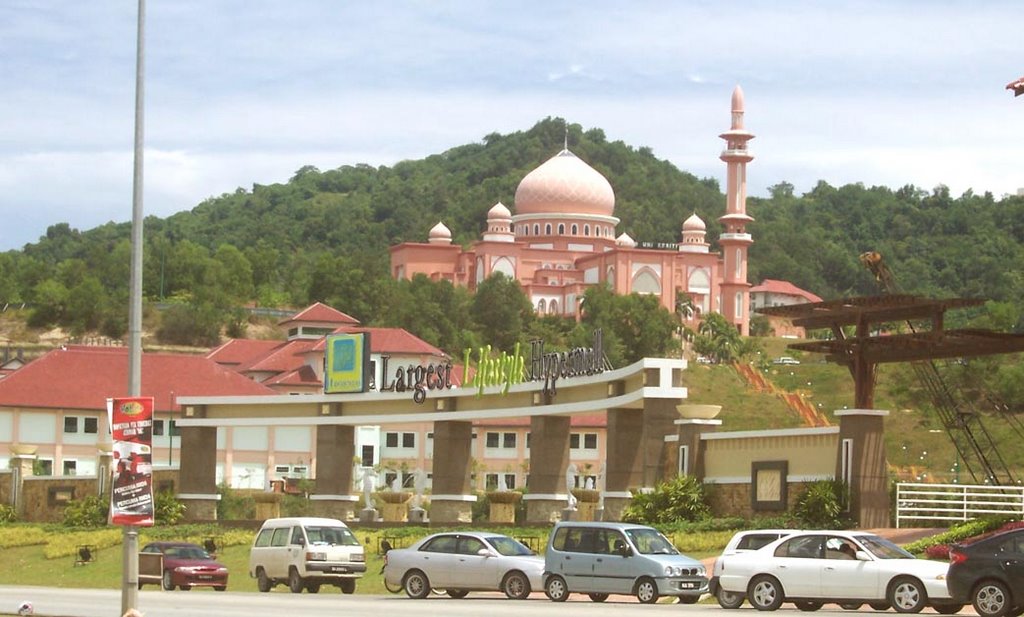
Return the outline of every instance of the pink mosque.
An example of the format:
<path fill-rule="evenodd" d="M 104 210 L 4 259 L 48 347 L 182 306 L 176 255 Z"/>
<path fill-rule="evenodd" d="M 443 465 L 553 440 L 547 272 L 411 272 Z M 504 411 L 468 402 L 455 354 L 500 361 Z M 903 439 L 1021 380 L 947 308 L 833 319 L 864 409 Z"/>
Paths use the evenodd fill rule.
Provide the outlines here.
<path fill-rule="evenodd" d="M 493 274 L 501 273 L 518 281 L 538 313 L 578 317 L 585 289 L 602 283 L 618 294 L 639 293 L 659 296 L 662 306 L 673 312 L 678 292 L 689 295 L 696 310 L 694 321 L 707 312 L 720 312 L 744 335 L 749 333 L 749 284 L 747 280 L 748 248 L 753 241 L 745 226 L 754 220 L 746 214 L 746 164 L 753 159 L 746 143 L 755 136 L 743 128 L 744 102 L 742 90 L 738 85 L 732 95 L 731 128 L 719 136 L 727 143 L 719 158 L 727 164 L 726 213 L 718 219 L 724 228 L 718 239 L 720 252 L 712 252 L 706 238 L 706 224 L 696 213 L 682 222 L 679 243 L 646 249 L 625 233 L 616 234 L 615 193 L 606 178 L 566 148 L 525 176 L 518 185 L 514 198 L 515 214 L 499 201 L 488 211 L 486 232 L 467 248 L 452 244 L 451 231 L 440 221 L 430 230 L 428 243 L 405 242 L 390 248 L 392 275 L 398 280 L 420 274 L 472 288 Z"/>

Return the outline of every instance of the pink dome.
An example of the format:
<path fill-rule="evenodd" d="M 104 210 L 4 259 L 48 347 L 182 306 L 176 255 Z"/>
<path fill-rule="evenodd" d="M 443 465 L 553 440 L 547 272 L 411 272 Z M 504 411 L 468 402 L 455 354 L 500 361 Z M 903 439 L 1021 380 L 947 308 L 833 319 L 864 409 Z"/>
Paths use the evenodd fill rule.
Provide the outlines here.
<path fill-rule="evenodd" d="M 685 220 L 682 226 L 682 231 L 706 231 L 706 225 L 702 219 L 694 213 L 689 218 Z"/>
<path fill-rule="evenodd" d="M 516 215 L 531 214 L 586 214 L 608 216 L 613 215 L 615 198 L 612 187 L 604 176 L 567 150 L 563 150 L 524 177 L 517 189 L 515 196 Z"/>
<path fill-rule="evenodd" d="M 487 220 L 498 219 L 511 219 L 511 213 L 507 207 L 499 201 L 488 211 Z"/>

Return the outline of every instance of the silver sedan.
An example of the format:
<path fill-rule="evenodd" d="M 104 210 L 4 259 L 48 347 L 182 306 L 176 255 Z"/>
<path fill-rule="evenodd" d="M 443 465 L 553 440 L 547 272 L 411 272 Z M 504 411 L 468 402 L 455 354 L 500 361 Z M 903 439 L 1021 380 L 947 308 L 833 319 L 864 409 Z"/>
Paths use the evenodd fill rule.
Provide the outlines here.
<path fill-rule="evenodd" d="M 434 589 L 443 589 L 453 598 L 463 598 L 471 591 L 502 591 L 511 599 L 524 599 L 535 589 L 542 590 L 542 575 L 544 567 L 544 558 L 513 538 L 488 532 L 461 531 L 433 534 L 407 548 L 390 550 L 385 556 L 384 578 L 386 587 L 393 590 L 404 589 L 410 598 L 424 598 Z"/>

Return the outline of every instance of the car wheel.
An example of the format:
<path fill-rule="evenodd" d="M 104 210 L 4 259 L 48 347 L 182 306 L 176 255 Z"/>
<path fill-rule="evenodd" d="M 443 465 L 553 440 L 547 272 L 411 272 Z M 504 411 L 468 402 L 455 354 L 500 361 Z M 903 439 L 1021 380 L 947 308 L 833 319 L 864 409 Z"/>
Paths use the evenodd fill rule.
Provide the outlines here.
<path fill-rule="evenodd" d="M 521 572 L 515 571 L 507 574 L 502 583 L 502 589 L 506 596 L 511 599 L 526 599 L 529 595 L 531 591 L 530 585 L 526 576 Z"/>
<path fill-rule="evenodd" d="M 965 606 L 962 604 L 939 604 L 932 607 L 937 613 L 945 615 L 951 615 L 959 613 Z"/>
<path fill-rule="evenodd" d="M 257 586 L 259 591 L 264 593 L 268 592 L 272 589 L 273 585 L 272 581 L 267 576 L 263 568 L 259 567 L 257 570 Z"/>
<path fill-rule="evenodd" d="M 813 612 L 821 609 L 824 603 L 817 601 L 800 601 L 795 603 L 796 607 L 801 611 L 808 612 Z"/>
<path fill-rule="evenodd" d="M 403 584 L 406 593 L 410 598 L 417 599 L 421 599 L 425 597 L 429 594 L 431 589 L 429 581 L 426 575 L 422 572 L 418 570 L 413 570 L 406 574 Z"/>
<path fill-rule="evenodd" d="M 354 594 L 356 587 L 356 583 L 355 579 L 343 579 L 339 582 L 339 586 L 343 594 Z"/>
<path fill-rule="evenodd" d="M 851 610 L 851 611 L 860 609 L 863 603 L 856 603 L 848 602 L 846 603 L 839 603 L 840 607 L 845 610 Z"/>
<path fill-rule="evenodd" d="M 657 602 L 659 595 L 657 585 L 654 580 L 648 577 L 645 577 L 640 579 L 636 585 L 635 594 L 638 600 L 644 604 L 652 604 Z"/>
<path fill-rule="evenodd" d="M 784 594 L 781 586 L 777 579 L 771 576 L 765 575 L 760 575 L 751 580 L 748 586 L 748 590 L 746 595 L 749 602 L 757 609 L 761 611 L 773 611 L 778 609 L 781 605 L 784 599 Z"/>
<path fill-rule="evenodd" d="M 301 593 L 304 587 L 304 583 L 296 568 L 292 567 L 289 571 L 288 585 L 291 592 L 297 594 Z"/>
<path fill-rule="evenodd" d="M 592 602 L 600 603 L 605 602 L 610 595 L 606 593 L 590 593 L 588 595 Z"/>
<path fill-rule="evenodd" d="M 401 583 L 397 585 L 393 585 L 389 583 L 387 577 L 384 577 L 384 586 L 387 591 L 391 593 L 398 593 L 402 591 L 402 587 Z"/>
<path fill-rule="evenodd" d="M 1010 594 L 1006 586 L 997 581 L 985 581 L 977 586 L 972 595 L 972 605 L 980 617 L 1001 617 L 1010 612 Z"/>
<path fill-rule="evenodd" d="M 559 576 L 552 576 L 547 581 L 545 585 L 545 595 L 551 600 L 557 602 L 563 602 L 567 600 L 569 596 L 569 591 L 564 580 Z"/>
<path fill-rule="evenodd" d="M 734 592 L 724 590 L 719 587 L 716 596 L 716 598 L 720 606 L 725 609 L 738 609 L 743 603 L 745 599 L 744 593 Z"/>
<path fill-rule="evenodd" d="M 226 586 L 214 586 L 214 590 L 218 592 L 222 592 L 226 591 Z"/>
<path fill-rule="evenodd" d="M 898 612 L 905 613 L 919 613 L 927 603 L 927 594 L 922 584 L 916 579 L 909 577 L 899 577 L 890 585 L 888 597 L 889 604 Z"/>
<path fill-rule="evenodd" d="M 321 587 L 321 583 L 310 582 L 305 583 L 305 588 L 308 593 L 314 594 L 318 593 Z"/>
<path fill-rule="evenodd" d="M 447 589 L 446 592 L 448 596 L 454 599 L 460 599 L 464 598 L 469 594 L 468 590 L 456 589 Z"/>
<path fill-rule="evenodd" d="M 886 611 L 890 609 L 891 605 L 885 602 L 872 602 L 874 603 L 869 603 L 869 607 L 877 611 Z"/>
<path fill-rule="evenodd" d="M 162 585 L 163 589 L 169 591 L 173 591 L 175 587 L 172 579 L 172 575 L 170 571 L 164 571 L 162 578 Z"/>

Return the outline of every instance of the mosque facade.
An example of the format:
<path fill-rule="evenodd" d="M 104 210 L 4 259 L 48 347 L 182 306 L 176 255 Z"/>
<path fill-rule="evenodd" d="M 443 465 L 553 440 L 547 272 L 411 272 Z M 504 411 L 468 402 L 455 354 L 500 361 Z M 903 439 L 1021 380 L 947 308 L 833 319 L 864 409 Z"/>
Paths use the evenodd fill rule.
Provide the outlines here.
<path fill-rule="evenodd" d="M 706 312 L 722 313 L 743 335 L 749 334 L 749 284 L 747 280 L 748 248 L 753 241 L 745 226 L 754 220 L 746 213 L 746 166 L 753 158 L 746 145 L 754 136 L 744 128 L 744 98 L 739 85 L 732 94 L 731 127 L 719 136 L 727 143 L 719 158 L 727 165 L 725 214 L 718 219 L 724 229 L 718 239 L 718 251 L 711 251 L 705 223 L 696 212 L 682 223 L 678 243 L 649 247 L 616 230 L 619 220 L 614 214 L 615 193 L 605 177 L 566 148 L 526 175 L 520 182 L 514 195 L 514 213 L 500 201 L 488 211 L 486 229 L 479 240 L 466 247 L 453 244 L 451 231 L 440 221 L 430 231 L 427 243 L 405 242 L 390 248 L 391 272 L 395 279 L 409 279 L 418 274 L 473 289 L 488 277 L 498 272 L 518 281 L 537 313 L 579 318 L 584 291 L 594 285 L 605 285 L 618 294 L 656 295 L 665 308 L 674 312 L 678 298 L 688 296 L 692 302 L 694 323 Z"/>

